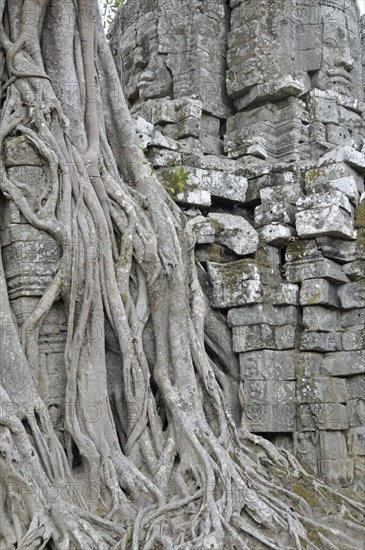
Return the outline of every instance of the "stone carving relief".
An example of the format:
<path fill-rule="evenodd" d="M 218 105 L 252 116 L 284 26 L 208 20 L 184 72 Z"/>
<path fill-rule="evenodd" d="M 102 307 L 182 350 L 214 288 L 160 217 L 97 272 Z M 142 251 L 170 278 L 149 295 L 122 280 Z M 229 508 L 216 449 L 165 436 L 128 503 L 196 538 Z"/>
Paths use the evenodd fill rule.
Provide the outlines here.
<path fill-rule="evenodd" d="M 25 320 L 31 315 L 55 274 L 60 258 L 60 248 L 52 236 L 31 226 L 13 202 L 0 195 L 0 238 L 5 276 L 7 281 L 10 303 L 21 336 Z M 61 417 L 65 397 L 66 377 L 64 362 L 64 352 L 66 336 L 66 321 L 62 300 L 57 300 L 40 328 L 39 343 L 39 357 L 34 375 L 38 383 L 39 392 L 49 410 L 55 426 L 61 434 L 63 421 Z M 14 137 L 5 143 L 4 150 L 5 168 L 10 181 L 25 192 L 29 204 L 36 210 L 50 191 L 50 184 L 42 160 L 28 142 L 22 137 Z"/>
<path fill-rule="evenodd" d="M 360 19 L 356 0 L 168 0 L 127 0 L 109 34 L 117 66 L 123 80 L 141 145 L 166 189 L 181 206 L 196 237 L 196 252 L 201 282 L 207 297 L 207 350 L 219 360 L 229 358 L 227 370 L 232 383 L 225 389 L 236 422 L 293 451 L 308 468 L 338 484 L 364 490 L 365 240 L 365 176 L 364 115 L 365 18 Z"/>

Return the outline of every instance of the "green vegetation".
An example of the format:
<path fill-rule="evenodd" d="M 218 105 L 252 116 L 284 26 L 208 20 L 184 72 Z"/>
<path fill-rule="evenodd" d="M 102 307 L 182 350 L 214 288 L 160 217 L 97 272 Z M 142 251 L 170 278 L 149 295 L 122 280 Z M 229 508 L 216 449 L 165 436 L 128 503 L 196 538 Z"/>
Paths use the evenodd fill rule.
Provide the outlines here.
<path fill-rule="evenodd" d="M 104 24 L 104 28 L 108 28 L 111 24 L 114 18 L 119 7 L 123 4 L 125 0 L 99 0 L 100 9 Z"/>
<path fill-rule="evenodd" d="M 190 172 L 186 171 L 183 167 L 179 167 L 172 171 L 164 174 L 164 178 L 165 178 L 162 182 L 166 190 L 174 197 L 175 197 L 181 193 L 184 193 L 187 189 L 191 190 L 195 186 L 189 185 L 188 181 Z"/>

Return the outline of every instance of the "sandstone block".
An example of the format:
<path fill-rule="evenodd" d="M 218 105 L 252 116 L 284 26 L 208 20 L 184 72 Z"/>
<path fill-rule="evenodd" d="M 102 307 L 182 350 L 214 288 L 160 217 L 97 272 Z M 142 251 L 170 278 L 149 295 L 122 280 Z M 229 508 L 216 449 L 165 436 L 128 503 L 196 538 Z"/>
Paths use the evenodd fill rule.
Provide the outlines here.
<path fill-rule="evenodd" d="M 326 192 L 310 194 L 297 200 L 296 205 L 298 212 L 320 208 L 326 208 L 334 206 L 341 208 L 349 214 L 353 214 L 353 208 L 351 205 L 349 200 L 344 193 L 334 189 L 333 191 L 332 189 Z"/>
<path fill-rule="evenodd" d="M 316 279 L 321 278 L 338 283 L 344 283 L 350 281 L 343 271 L 340 265 L 326 258 L 314 258 L 310 259 L 305 259 L 286 263 L 286 278 L 289 283 L 298 283 L 308 279 Z M 342 293 L 345 295 L 351 294 L 352 289 L 348 289 Z M 361 307 L 361 304 L 355 306 L 351 305 L 350 307 Z M 364 293 L 364 300 L 365 298 L 365 291 Z"/>
<path fill-rule="evenodd" d="M 350 399 L 347 403 L 347 411 L 349 423 L 349 427 L 355 427 L 364 426 L 365 422 L 365 402 L 363 396 L 360 398 Z"/>
<path fill-rule="evenodd" d="M 320 432 L 320 444 L 321 454 L 323 458 L 335 460 L 338 459 L 346 458 L 347 454 L 346 438 L 344 434 L 340 431 L 333 431 L 329 432 Z"/>
<path fill-rule="evenodd" d="M 365 374 L 361 374 L 363 375 L 357 375 L 352 377 L 348 379 L 347 384 L 348 382 L 348 395 L 350 400 L 360 398 L 364 398 L 365 394 Z"/>
<path fill-rule="evenodd" d="M 291 324 L 296 325 L 298 321 L 298 311 L 296 307 L 290 306 L 276 307 L 266 303 L 262 304 L 249 305 L 245 307 L 229 309 L 227 321 L 229 326 L 239 326 L 265 324 L 272 325 L 284 325 Z"/>
<path fill-rule="evenodd" d="M 155 147 L 151 147 L 148 152 L 148 158 L 153 167 L 164 167 L 174 165 L 178 165 L 182 163 L 182 158 L 180 154 L 174 151 L 171 151 L 167 149 L 163 149 Z"/>
<path fill-rule="evenodd" d="M 279 432 L 283 433 L 293 431 L 295 428 L 295 423 L 296 409 L 294 403 L 282 405 L 276 404 L 258 404 L 254 403 L 244 407 L 243 414 L 243 422 L 245 422 L 250 430 L 255 433 L 268 432 L 272 433 Z"/>
<path fill-rule="evenodd" d="M 293 349 L 295 346 L 296 331 L 294 326 L 286 325 L 277 327 L 265 324 L 259 325 L 252 325 L 245 327 L 233 327 L 233 348 L 235 352 L 242 352 L 254 350 L 267 349 L 278 350 Z"/>
<path fill-rule="evenodd" d="M 337 290 L 335 286 L 325 279 L 320 278 L 318 279 L 309 279 L 302 282 L 300 290 L 300 295 L 299 300 L 301 305 L 305 306 L 314 305 L 325 305 L 337 307 L 338 305 Z"/>
<path fill-rule="evenodd" d="M 359 426 L 349 430 L 348 438 L 349 442 L 350 456 L 365 456 L 365 426 Z"/>
<path fill-rule="evenodd" d="M 196 185 L 200 188 L 210 192 L 214 196 L 240 202 L 245 202 L 248 182 L 246 178 L 227 172 L 214 170 L 206 170 L 186 167 L 191 173 L 189 177 L 189 182 Z"/>
<path fill-rule="evenodd" d="M 319 430 L 344 430 L 348 428 L 348 420 L 346 406 L 342 404 L 334 403 L 327 403 L 323 404 L 317 404 L 309 405 L 314 418 L 315 424 Z"/>
<path fill-rule="evenodd" d="M 359 326 L 357 327 L 352 327 L 346 330 L 342 335 L 342 344 L 343 350 L 349 351 L 354 350 L 365 350 L 365 326 Z"/>
<path fill-rule="evenodd" d="M 347 387 L 345 379 L 335 378 L 299 378 L 297 381 L 297 399 L 299 404 L 310 403 L 346 403 L 347 399 Z"/>
<path fill-rule="evenodd" d="M 350 262 L 355 260 L 357 256 L 357 243 L 335 237 L 329 236 L 318 236 L 316 238 L 317 248 L 321 251 L 322 255 L 326 257 L 342 263 Z"/>
<path fill-rule="evenodd" d="M 263 350 L 244 353 L 241 353 L 239 357 L 240 363 L 241 380 L 293 380 L 296 378 L 295 371 L 295 366 L 297 355 L 295 351 L 284 351 Z"/>
<path fill-rule="evenodd" d="M 195 206 L 211 206 L 211 195 L 208 191 L 197 189 L 191 190 L 187 189 L 177 193 L 175 197 L 176 202 L 183 204 Z"/>
<path fill-rule="evenodd" d="M 303 197 L 303 193 L 301 187 L 298 183 L 292 183 L 274 187 L 268 187 L 264 188 L 259 191 L 260 198 L 262 202 L 267 202 L 271 203 L 276 202 L 295 205 L 297 203 L 298 199 Z"/>
<path fill-rule="evenodd" d="M 270 288 L 267 299 L 270 300 L 273 305 L 299 305 L 299 286 L 295 284 L 287 283 L 282 283 L 274 288 Z"/>
<path fill-rule="evenodd" d="M 363 374 L 365 371 L 365 350 L 361 351 L 346 351 L 342 352 L 325 354 L 321 369 L 322 373 L 333 376 L 352 376 L 358 374 Z"/>
<path fill-rule="evenodd" d="M 353 222 L 350 216 L 339 206 L 332 206 L 324 208 L 315 208 L 308 210 L 301 211 L 296 214 L 296 228 L 298 236 L 302 238 L 310 238 L 325 235 L 355 240 L 356 234 L 353 226 Z"/>
<path fill-rule="evenodd" d="M 226 264 L 218 264 L 211 262 L 207 263 L 209 279 L 212 286 L 212 306 L 218 308 L 227 308 L 261 302 L 262 296 L 260 278 L 258 268 L 253 260 L 242 260 L 235 262 L 230 262 Z"/>
<path fill-rule="evenodd" d="M 279 223 L 273 223 L 260 227 L 258 230 L 259 237 L 266 243 L 275 246 L 283 246 L 287 243 L 288 239 L 296 234 L 294 227 L 285 224 Z"/>
<path fill-rule="evenodd" d="M 295 402 L 295 382 L 270 380 L 260 381 L 254 380 L 256 381 L 248 381 L 244 382 L 243 387 L 244 396 L 247 401 L 247 404 L 251 404 L 255 403 L 260 404 L 282 404 L 282 405 Z"/>
<path fill-rule="evenodd" d="M 355 309 L 347 311 L 341 312 L 341 324 L 343 328 L 346 328 L 358 325 L 363 326 L 365 325 L 365 308 L 358 308 L 360 309 Z"/>
<path fill-rule="evenodd" d="M 336 310 L 330 309 L 320 306 L 312 306 L 308 307 L 303 307 L 303 324 L 305 328 L 309 331 L 332 332 L 340 329 L 340 313 Z"/>
<path fill-rule="evenodd" d="M 361 279 L 365 279 L 365 260 L 356 260 L 358 261 L 351 262 L 347 264 L 343 265 L 343 270 L 352 282 L 353 281 L 360 281 Z"/>
<path fill-rule="evenodd" d="M 338 290 L 338 294 L 341 305 L 343 309 L 347 310 L 349 309 L 365 307 L 365 279 L 362 280 L 342 285 Z"/>
<path fill-rule="evenodd" d="M 321 157 L 318 163 L 319 166 L 326 165 L 334 163 L 346 163 L 357 171 L 364 174 L 365 172 L 365 155 L 361 152 L 357 150 L 353 147 L 349 145 L 343 145 L 335 148 Z"/>
<path fill-rule="evenodd" d="M 353 484 L 354 479 L 354 463 L 352 459 L 336 459 L 334 460 L 320 460 L 319 467 L 320 473 L 323 478 L 328 481 L 346 487 Z"/>
<path fill-rule="evenodd" d="M 304 332 L 301 336 L 300 349 L 304 351 L 313 351 L 324 352 L 337 351 L 342 349 L 341 334 L 339 333 L 313 332 Z"/>
<path fill-rule="evenodd" d="M 216 242 L 226 246 L 239 255 L 246 255 L 254 253 L 257 250 L 259 238 L 257 233 L 253 227 L 243 217 L 229 214 L 209 213 L 208 218 L 215 229 L 216 238 Z"/>
<path fill-rule="evenodd" d="M 294 225 L 295 223 L 295 207 L 281 202 L 271 202 L 269 203 L 265 203 L 255 208 L 254 215 L 254 221 L 255 227 L 260 227 L 271 224 L 273 222 L 281 223 L 285 224 Z"/>
<path fill-rule="evenodd" d="M 296 372 L 298 377 L 307 378 L 311 378 L 319 376 L 321 371 L 321 367 L 323 360 L 323 354 L 318 352 L 300 352 L 298 356 L 298 360 L 296 368 Z"/>

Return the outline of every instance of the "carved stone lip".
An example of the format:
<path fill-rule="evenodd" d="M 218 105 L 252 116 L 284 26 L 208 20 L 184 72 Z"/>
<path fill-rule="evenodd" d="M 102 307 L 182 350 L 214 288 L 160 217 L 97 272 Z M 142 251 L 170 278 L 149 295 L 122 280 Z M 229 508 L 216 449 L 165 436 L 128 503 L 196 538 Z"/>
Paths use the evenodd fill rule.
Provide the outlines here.
<path fill-rule="evenodd" d="M 142 79 L 137 83 L 137 87 L 140 88 L 140 87 L 148 85 L 156 79 L 152 73 L 150 75 L 148 74 L 144 75 Z"/>
<path fill-rule="evenodd" d="M 340 78 L 342 79 L 348 83 L 352 83 L 352 78 L 350 74 L 346 71 L 336 70 L 327 70 L 327 74 L 331 79 L 336 78 L 336 79 Z"/>

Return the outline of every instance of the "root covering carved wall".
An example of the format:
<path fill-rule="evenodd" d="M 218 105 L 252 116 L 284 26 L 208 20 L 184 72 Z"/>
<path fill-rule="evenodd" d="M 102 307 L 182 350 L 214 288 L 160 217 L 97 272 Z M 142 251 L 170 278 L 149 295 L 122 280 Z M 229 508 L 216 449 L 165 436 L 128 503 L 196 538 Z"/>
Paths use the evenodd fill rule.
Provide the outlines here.
<path fill-rule="evenodd" d="M 365 354 L 365 156 L 364 85 L 361 41 L 363 24 L 355 0 L 167 0 L 127 0 L 108 35 L 143 150 L 166 188 L 187 214 L 196 240 L 196 260 L 207 298 L 206 349 L 217 360 L 225 356 L 231 382 L 226 392 L 235 420 L 294 453 L 313 472 L 336 484 L 364 490 L 365 460 L 365 396 L 364 376 Z"/>

